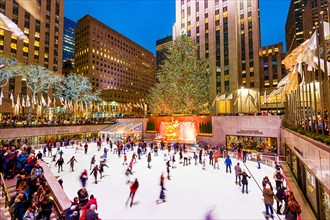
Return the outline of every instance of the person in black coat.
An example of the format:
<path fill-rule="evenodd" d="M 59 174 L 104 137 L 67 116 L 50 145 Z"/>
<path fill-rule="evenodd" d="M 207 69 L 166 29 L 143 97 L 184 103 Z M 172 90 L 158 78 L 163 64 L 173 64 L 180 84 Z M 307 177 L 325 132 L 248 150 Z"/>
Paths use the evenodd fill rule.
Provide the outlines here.
<path fill-rule="evenodd" d="M 64 159 L 61 157 L 60 157 L 55 164 L 55 166 L 58 165 L 58 173 L 60 172 L 60 168 L 62 172 L 63 170 Z"/>
<path fill-rule="evenodd" d="M 243 172 L 242 172 L 238 174 L 242 176 L 242 182 L 241 180 L 242 186 L 242 193 L 244 193 L 244 185 L 245 187 L 246 192 L 248 195 L 248 182 L 247 178 L 251 178 L 251 176 L 248 176 L 248 175 L 245 171 L 244 169 Z"/>
<path fill-rule="evenodd" d="M 89 196 L 86 189 L 84 188 L 81 189 L 77 192 L 79 201 L 79 206 L 81 207 L 86 205 L 88 201 Z"/>
<path fill-rule="evenodd" d="M 282 206 L 283 200 L 285 199 L 286 195 L 285 189 L 286 189 L 283 185 L 282 187 L 277 189 L 276 195 L 277 199 L 276 198 L 277 206 L 277 214 L 278 214 L 282 215 L 280 211 Z"/>

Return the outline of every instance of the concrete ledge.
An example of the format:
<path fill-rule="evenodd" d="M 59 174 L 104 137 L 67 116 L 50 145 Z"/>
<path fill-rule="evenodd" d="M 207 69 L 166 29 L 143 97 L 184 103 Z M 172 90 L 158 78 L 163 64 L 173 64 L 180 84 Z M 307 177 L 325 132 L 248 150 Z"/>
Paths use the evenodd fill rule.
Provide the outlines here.
<path fill-rule="evenodd" d="M 61 187 L 46 163 L 41 161 L 39 161 L 40 166 L 42 167 L 44 171 L 44 175 L 47 181 L 50 186 L 52 193 L 52 195 L 60 210 L 57 211 L 60 211 L 62 213 L 64 213 L 70 208 L 71 204 L 71 203 L 68 197 Z"/>

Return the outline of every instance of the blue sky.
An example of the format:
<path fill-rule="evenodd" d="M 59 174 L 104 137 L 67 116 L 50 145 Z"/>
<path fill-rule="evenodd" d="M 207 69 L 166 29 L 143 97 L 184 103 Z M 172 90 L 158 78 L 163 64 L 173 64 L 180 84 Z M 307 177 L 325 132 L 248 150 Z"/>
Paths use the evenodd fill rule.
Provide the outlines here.
<path fill-rule="evenodd" d="M 155 54 L 156 40 L 157 40 L 172 34 L 172 26 L 175 21 L 175 0 L 65 0 L 64 13 L 66 17 L 74 21 L 77 21 L 87 14 L 89 14 L 142 46 Z M 290 0 L 260 0 L 260 17 L 262 46 L 268 45 L 281 42 L 285 45 L 285 23 L 290 3 Z"/>

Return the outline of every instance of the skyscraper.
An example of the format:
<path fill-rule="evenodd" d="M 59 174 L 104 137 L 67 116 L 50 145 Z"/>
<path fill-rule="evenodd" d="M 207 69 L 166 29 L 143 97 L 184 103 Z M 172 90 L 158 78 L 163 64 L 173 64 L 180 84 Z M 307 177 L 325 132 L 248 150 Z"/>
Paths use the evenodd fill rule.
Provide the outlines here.
<path fill-rule="evenodd" d="M 200 56 L 205 56 L 209 61 L 210 83 L 211 97 L 215 98 L 217 94 L 236 92 L 242 87 L 249 88 L 260 88 L 259 60 L 260 38 L 259 9 L 259 1 L 249 0 L 234 1 L 226 0 L 203 1 L 199 0 L 182 0 L 176 2 L 176 22 L 173 28 L 173 33 L 174 39 L 184 31 L 190 36 L 197 41 L 200 47 Z"/>
<path fill-rule="evenodd" d="M 73 73 L 74 69 L 74 60 L 75 40 L 75 31 L 77 24 L 77 23 L 65 17 L 64 16 L 63 44 L 63 72 L 65 75 L 70 72 L 72 71 Z"/>
<path fill-rule="evenodd" d="M 76 39 L 75 46 L 75 72 L 88 77 L 95 89 L 102 89 L 102 99 L 111 103 L 111 115 L 114 112 L 133 112 L 135 107 L 141 114 L 141 105 L 150 87 L 153 86 L 156 80 L 155 63 L 155 58 L 152 53 L 96 19 L 89 15 L 86 15 L 78 21 L 77 27 L 75 35 Z M 109 107 L 107 102 L 106 106 Z"/>
<path fill-rule="evenodd" d="M 291 0 L 290 6 L 288 14 L 285 28 L 286 38 L 286 49 L 287 53 L 289 53 L 303 42 L 310 37 L 309 32 L 312 31 L 313 33 L 313 26 L 315 26 L 315 22 L 319 22 L 320 16 L 320 12 L 323 11 L 324 13 L 324 20 L 328 21 L 328 0 Z"/>
<path fill-rule="evenodd" d="M 161 65 L 164 63 L 166 56 L 167 53 L 169 48 L 172 44 L 172 36 L 167 36 L 167 37 L 160 39 L 156 41 L 156 70 L 159 70 Z"/>

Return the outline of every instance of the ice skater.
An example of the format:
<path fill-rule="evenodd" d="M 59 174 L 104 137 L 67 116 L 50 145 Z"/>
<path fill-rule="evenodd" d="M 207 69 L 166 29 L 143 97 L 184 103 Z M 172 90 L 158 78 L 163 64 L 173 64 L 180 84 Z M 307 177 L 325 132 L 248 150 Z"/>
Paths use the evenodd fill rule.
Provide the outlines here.
<path fill-rule="evenodd" d="M 78 163 L 76 159 L 75 160 L 75 156 L 72 156 L 70 160 L 69 160 L 67 164 L 71 163 L 70 164 L 70 169 L 73 173 L 74 171 L 74 162 L 77 162 Z"/>
<path fill-rule="evenodd" d="M 126 207 L 128 204 L 130 199 L 131 199 L 130 206 L 131 208 L 132 206 L 134 201 L 134 197 L 137 190 L 139 186 L 139 183 L 137 177 L 134 182 L 131 184 L 130 189 L 130 193 L 128 198 L 126 202 Z"/>
<path fill-rule="evenodd" d="M 123 165 L 127 165 L 127 156 L 128 155 L 124 154 L 124 160 L 122 164 Z"/>
<path fill-rule="evenodd" d="M 109 167 L 106 163 L 106 159 L 102 156 L 100 156 L 100 163 L 99 167 L 100 177 L 101 179 L 103 177 L 104 167 L 108 167 L 109 169 Z"/>
<path fill-rule="evenodd" d="M 170 179 L 170 161 L 169 159 L 166 163 L 167 169 L 167 177 L 169 181 Z"/>
<path fill-rule="evenodd" d="M 231 168 L 232 162 L 229 156 L 228 155 L 224 163 L 226 164 L 226 173 L 228 173 L 228 167 L 231 174 Z"/>
<path fill-rule="evenodd" d="M 88 177 L 87 171 L 85 168 L 84 170 L 80 176 L 80 180 L 82 184 L 82 187 L 85 188 L 86 186 L 87 181 Z"/>
<path fill-rule="evenodd" d="M 58 173 L 61 171 L 59 170 L 63 171 L 63 169 L 64 159 L 61 157 L 60 157 L 55 164 L 55 166 L 58 165 Z"/>
<path fill-rule="evenodd" d="M 238 183 L 240 187 L 241 185 L 241 175 L 239 175 L 242 171 L 242 170 L 239 163 L 236 163 L 238 164 L 234 167 L 236 179 L 235 180 L 236 186 Z"/>
<path fill-rule="evenodd" d="M 151 164 L 150 166 L 151 158 L 151 152 L 149 152 L 147 157 L 148 167 L 150 170 L 151 168 Z"/>
<path fill-rule="evenodd" d="M 164 186 L 164 178 L 163 173 L 160 178 L 160 183 L 161 189 L 159 197 L 160 198 L 156 200 L 156 204 L 158 204 L 166 202 L 165 197 L 165 193 L 164 191 L 166 190 Z"/>
<path fill-rule="evenodd" d="M 95 163 L 96 162 L 95 155 L 93 155 L 93 156 L 90 163 L 90 170 L 91 170 Z"/>
<path fill-rule="evenodd" d="M 95 180 L 95 184 L 97 184 L 97 174 L 98 176 L 99 169 L 98 165 L 95 165 L 95 166 L 90 174 L 91 176 L 93 173 Z"/>
<path fill-rule="evenodd" d="M 244 169 L 243 172 L 238 175 L 241 175 L 242 177 L 242 182 L 241 180 L 242 184 L 242 192 L 244 195 L 244 188 L 245 188 L 247 195 L 248 193 L 248 182 L 247 178 L 251 178 L 251 176 L 248 176 L 248 175 L 245 171 Z"/>

